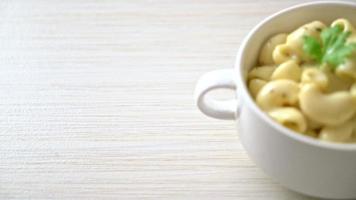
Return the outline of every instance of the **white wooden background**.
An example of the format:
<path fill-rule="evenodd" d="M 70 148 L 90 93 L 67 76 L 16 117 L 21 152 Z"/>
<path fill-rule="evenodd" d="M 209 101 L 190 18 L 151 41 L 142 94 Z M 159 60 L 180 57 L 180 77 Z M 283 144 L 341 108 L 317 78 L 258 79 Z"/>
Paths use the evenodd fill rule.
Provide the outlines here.
<path fill-rule="evenodd" d="M 216 120 L 205 117 L 194 107 L 192 95 L 195 82 L 202 73 L 215 69 L 232 67 L 235 54 L 243 37 L 259 21 L 274 12 L 303 1 L 295 0 L 274 1 L 254 0 L 117 0 L 2 0 L 0 4 L 0 199 L 200 199 L 310 199 L 285 189 L 273 181 L 257 168 L 247 156 L 240 143 L 233 122 Z"/>

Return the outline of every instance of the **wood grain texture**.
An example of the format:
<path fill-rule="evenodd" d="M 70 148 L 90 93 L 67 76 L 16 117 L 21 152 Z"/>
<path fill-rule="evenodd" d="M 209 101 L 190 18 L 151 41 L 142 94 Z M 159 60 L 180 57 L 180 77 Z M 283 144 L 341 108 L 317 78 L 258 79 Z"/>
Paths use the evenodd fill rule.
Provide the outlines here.
<path fill-rule="evenodd" d="M 250 0 L 141 0 L 125 1 L 101 0 L 7 0 L 0 3 L 0 199 L 205 199 L 311 199 L 285 189 L 265 175 L 247 156 L 240 143 L 233 122 L 210 119 L 204 116 L 194 107 L 192 95 L 195 82 L 202 73 L 215 69 L 232 67 L 236 52 L 242 39 L 253 26 L 265 17 L 283 8 L 302 2 L 298 0 L 272 1 Z"/>

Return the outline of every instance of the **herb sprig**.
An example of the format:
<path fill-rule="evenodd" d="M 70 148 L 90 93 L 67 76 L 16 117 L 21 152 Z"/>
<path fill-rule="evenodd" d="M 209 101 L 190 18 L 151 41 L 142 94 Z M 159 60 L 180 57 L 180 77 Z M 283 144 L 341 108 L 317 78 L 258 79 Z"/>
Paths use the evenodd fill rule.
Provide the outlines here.
<path fill-rule="evenodd" d="M 321 32 L 321 41 L 311 36 L 304 36 L 304 42 L 303 49 L 307 55 L 308 55 L 314 60 L 322 64 L 324 63 L 329 65 L 334 68 L 336 68 L 345 61 L 345 59 L 351 55 L 356 49 L 356 43 L 346 44 L 346 39 L 350 36 L 351 32 L 344 32 L 340 24 L 332 27 L 326 28 Z"/>

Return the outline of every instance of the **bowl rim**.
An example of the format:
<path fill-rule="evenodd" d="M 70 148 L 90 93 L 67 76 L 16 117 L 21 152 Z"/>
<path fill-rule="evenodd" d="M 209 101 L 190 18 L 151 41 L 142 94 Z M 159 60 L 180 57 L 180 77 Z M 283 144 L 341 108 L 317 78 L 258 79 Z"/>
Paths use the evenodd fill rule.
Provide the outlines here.
<path fill-rule="evenodd" d="M 245 53 L 245 49 L 250 40 L 250 38 L 264 26 L 264 24 L 278 17 L 282 14 L 301 9 L 320 5 L 344 5 L 354 7 L 356 8 L 356 3 L 348 1 L 314 1 L 316 2 L 311 2 L 299 4 L 283 9 L 267 17 L 258 23 L 247 35 L 242 42 L 237 55 L 234 70 L 237 74 L 237 78 L 236 83 L 237 87 L 238 101 L 243 95 L 243 104 L 247 104 L 248 107 L 252 109 L 254 113 L 258 115 L 261 119 L 265 121 L 280 133 L 294 140 L 313 146 L 321 148 L 342 151 L 352 151 L 356 152 L 356 143 L 339 143 L 323 141 L 307 136 L 302 135 L 283 126 L 279 124 L 272 119 L 264 112 L 259 108 L 248 92 L 246 84 L 243 77 L 243 71 L 242 63 Z"/>

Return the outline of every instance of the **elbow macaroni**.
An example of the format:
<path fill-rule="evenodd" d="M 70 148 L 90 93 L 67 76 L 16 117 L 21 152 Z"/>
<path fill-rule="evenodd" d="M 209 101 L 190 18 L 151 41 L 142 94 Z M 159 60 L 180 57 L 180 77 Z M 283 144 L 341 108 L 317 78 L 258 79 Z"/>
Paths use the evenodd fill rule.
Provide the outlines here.
<path fill-rule="evenodd" d="M 277 34 L 268 40 L 262 48 L 260 54 L 259 59 L 259 63 L 262 65 L 269 65 L 274 64 L 272 53 L 276 46 L 285 42 L 287 37 L 287 34 Z"/>
<path fill-rule="evenodd" d="M 276 81 L 271 81 L 266 84 L 258 93 L 256 99 L 257 104 L 261 107 L 262 110 L 268 111 L 279 107 L 288 106 L 296 106 L 298 101 L 299 86 L 296 82 L 289 80 L 274 80 Z"/>
<path fill-rule="evenodd" d="M 276 67 L 274 66 L 263 66 L 252 69 L 249 73 L 248 76 L 248 77 L 250 80 L 256 78 L 266 81 L 269 81 L 271 77 L 271 76 L 274 71 Z"/>
<path fill-rule="evenodd" d="M 331 26 L 334 27 L 332 26 L 340 25 L 343 29 L 343 31 L 349 31 L 354 32 L 355 30 L 351 23 L 348 20 L 344 19 L 340 18 L 342 19 L 338 19 L 332 22 Z"/>
<path fill-rule="evenodd" d="M 279 65 L 279 67 L 275 69 L 271 76 L 272 81 L 273 80 L 282 79 L 287 79 L 292 80 L 298 82 L 300 78 L 301 74 L 301 69 L 297 63 L 293 60 L 289 60 Z"/>
<path fill-rule="evenodd" d="M 304 115 L 297 109 L 293 107 L 287 107 L 283 108 L 278 108 L 273 110 L 267 113 L 272 117 L 272 118 L 281 124 L 291 129 L 299 132 L 303 132 L 306 131 L 307 127 L 306 121 Z"/>
<path fill-rule="evenodd" d="M 320 134 L 320 138 L 323 140 L 329 141 L 346 142 L 351 139 L 356 132 L 355 133 L 356 127 L 356 118 L 352 118 L 354 119 L 349 120 L 338 126 L 326 126 L 321 130 Z"/>
<path fill-rule="evenodd" d="M 258 62 L 261 66 L 252 69 L 248 75 L 248 87 L 258 106 L 274 120 L 284 126 L 295 131 L 321 140 L 337 142 L 356 142 L 356 52 L 351 56 L 334 71 L 329 70 L 316 65 L 303 53 L 303 36 L 308 35 L 320 39 L 320 33 L 327 26 L 318 20 L 304 25 L 288 35 L 284 33 L 278 34 L 270 38 L 262 47 L 258 58 Z M 340 25 L 344 31 L 349 31 L 351 34 L 346 43 L 356 42 L 356 30 L 348 20 L 344 19 L 337 19 L 330 26 Z"/>
<path fill-rule="evenodd" d="M 348 120 L 355 114 L 356 108 L 354 105 L 352 97 L 350 92 L 346 91 L 335 92 L 331 94 L 326 94 L 321 91 L 315 84 L 307 84 L 302 87 L 299 96 L 300 107 L 304 114 L 313 120 L 320 123 L 327 125 L 334 126 L 339 125 Z"/>
<path fill-rule="evenodd" d="M 351 78 L 356 79 L 356 58 L 352 58 L 354 59 L 348 59 L 336 69 L 336 74 L 341 77 L 347 77 Z"/>
<path fill-rule="evenodd" d="M 255 79 L 250 80 L 249 85 L 249 89 L 251 93 L 254 98 L 256 97 L 260 90 L 267 82 L 267 81 L 260 79 L 257 78 Z"/>

